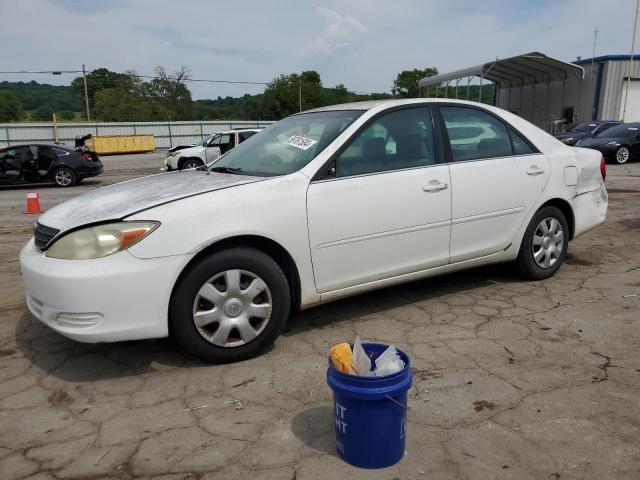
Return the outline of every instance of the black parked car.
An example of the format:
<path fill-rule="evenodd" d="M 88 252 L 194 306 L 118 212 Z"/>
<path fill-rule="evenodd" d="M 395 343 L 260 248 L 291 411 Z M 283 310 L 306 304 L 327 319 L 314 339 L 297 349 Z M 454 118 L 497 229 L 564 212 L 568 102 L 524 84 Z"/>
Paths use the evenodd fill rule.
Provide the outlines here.
<path fill-rule="evenodd" d="M 69 187 L 74 185 L 85 178 L 99 175 L 103 170 L 103 166 L 97 155 L 75 150 L 57 145 L 28 144 L 8 147 L 0 150 L 0 185 L 18 185 L 36 183 L 53 183 L 61 187 Z"/>
<path fill-rule="evenodd" d="M 610 128 L 621 123 L 618 121 L 595 121 L 591 122 L 580 123 L 575 125 L 565 133 L 553 135 L 559 140 L 566 144 L 571 146 L 575 145 L 577 141 L 587 138 L 592 138 Z"/>
<path fill-rule="evenodd" d="M 614 162 L 620 164 L 624 164 L 631 160 L 635 160 L 640 159 L 640 122 L 636 123 L 626 123 L 610 128 L 593 138 L 584 139 L 579 141 L 576 146 L 595 149 L 601 151 L 606 162 Z"/>

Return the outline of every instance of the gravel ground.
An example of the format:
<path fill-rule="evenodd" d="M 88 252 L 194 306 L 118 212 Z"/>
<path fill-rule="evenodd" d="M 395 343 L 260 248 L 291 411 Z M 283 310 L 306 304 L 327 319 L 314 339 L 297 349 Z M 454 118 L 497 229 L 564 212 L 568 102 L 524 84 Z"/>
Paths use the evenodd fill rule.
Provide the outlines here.
<path fill-rule="evenodd" d="M 395 287 L 330 304 L 295 315 L 285 333 L 265 356 L 241 363 L 223 366 L 206 365 L 183 354 L 168 340 L 95 345 L 78 344 L 50 331 L 27 313 L 17 260 L 19 249 L 29 238 L 34 217 L 23 213 L 26 189 L 0 189 L 0 442 L 0 479 L 133 478 L 192 479 L 311 478 L 520 479 L 638 479 L 640 470 L 640 163 L 623 167 L 609 166 L 610 209 L 607 223 L 571 243 L 567 262 L 554 278 L 541 282 L 524 282 L 513 275 L 508 265 L 483 268 Z M 415 383 L 410 392 L 406 456 L 397 466 L 378 471 L 357 470 L 342 463 L 334 454 L 332 398 L 325 379 L 327 350 L 335 342 L 353 339 L 357 333 L 366 339 L 393 342 L 412 356 Z M 89 189 L 158 171 L 163 159 L 160 154 L 105 157 L 105 174 L 71 189 L 38 188 L 44 209 Z"/>

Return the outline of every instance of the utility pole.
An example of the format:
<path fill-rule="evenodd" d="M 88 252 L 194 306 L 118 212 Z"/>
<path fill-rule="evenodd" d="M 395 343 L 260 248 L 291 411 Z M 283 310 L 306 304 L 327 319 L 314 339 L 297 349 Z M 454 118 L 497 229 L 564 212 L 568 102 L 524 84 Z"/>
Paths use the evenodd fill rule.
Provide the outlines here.
<path fill-rule="evenodd" d="M 628 95 L 631 81 L 633 61 L 634 61 L 634 48 L 637 28 L 639 11 L 640 9 L 640 0 L 636 0 L 636 9 L 635 13 L 633 31 L 631 45 L 630 57 L 627 75 L 627 80 L 625 92 L 625 97 L 621 121 L 624 122 L 627 107 Z"/>
<path fill-rule="evenodd" d="M 590 76 L 593 76 L 594 64 L 595 54 L 596 50 L 597 38 L 599 31 L 598 27 L 595 27 L 594 32 L 594 39 L 592 55 L 591 63 Z"/>
<path fill-rule="evenodd" d="M 86 75 L 85 65 L 83 64 L 82 63 L 82 68 L 84 87 L 84 91 L 86 110 L 87 121 L 91 121 L 90 114 L 90 109 L 89 104 L 88 93 Z"/>
<path fill-rule="evenodd" d="M 299 112 L 302 112 L 302 76 L 300 76 L 299 79 Z"/>

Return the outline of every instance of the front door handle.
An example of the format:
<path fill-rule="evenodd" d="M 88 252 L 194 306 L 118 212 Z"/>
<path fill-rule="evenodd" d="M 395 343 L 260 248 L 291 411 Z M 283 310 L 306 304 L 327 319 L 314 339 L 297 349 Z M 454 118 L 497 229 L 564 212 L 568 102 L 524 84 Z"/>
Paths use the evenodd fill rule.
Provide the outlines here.
<path fill-rule="evenodd" d="M 437 180 L 433 180 L 427 185 L 423 186 L 423 190 L 426 192 L 436 192 L 441 191 L 448 188 L 448 183 L 446 182 L 441 182 Z"/>
<path fill-rule="evenodd" d="M 544 169 L 539 168 L 537 165 L 532 165 L 527 171 L 526 173 L 531 176 L 534 176 L 539 175 L 544 173 Z"/>

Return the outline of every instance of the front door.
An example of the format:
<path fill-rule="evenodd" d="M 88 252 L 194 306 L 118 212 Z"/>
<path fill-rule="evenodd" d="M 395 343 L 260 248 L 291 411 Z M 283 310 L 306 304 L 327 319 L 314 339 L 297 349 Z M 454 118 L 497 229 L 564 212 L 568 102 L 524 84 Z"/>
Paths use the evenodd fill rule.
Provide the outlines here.
<path fill-rule="evenodd" d="M 451 194 L 448 165 L 436 165 L 436 153 L 431 114 L 427 107 L 414 107 L 387 113 L 372 121 L 338 152 L 332 165 L 332 177 L 311 182 L 308 190 L 307 201 L 310 246 L 317 289 L 322 293 L 447 264 L 449 257 Z"/>
<path fill-rule="evenodd" d="M 549 178 L 549 162 L 545 155 L 539 153 L 516 131 L 489 112 L 471 107 L 443 106 L 440 109 L 449 141 L 449 153 L 452 194 L 451 263 L 477 258 L 499 252 L 507 248 L 541 194 Z"/>

